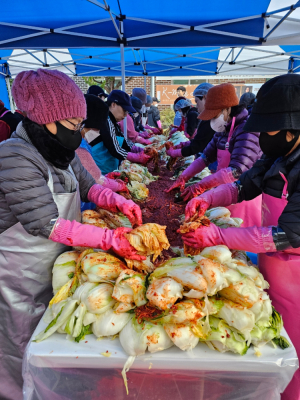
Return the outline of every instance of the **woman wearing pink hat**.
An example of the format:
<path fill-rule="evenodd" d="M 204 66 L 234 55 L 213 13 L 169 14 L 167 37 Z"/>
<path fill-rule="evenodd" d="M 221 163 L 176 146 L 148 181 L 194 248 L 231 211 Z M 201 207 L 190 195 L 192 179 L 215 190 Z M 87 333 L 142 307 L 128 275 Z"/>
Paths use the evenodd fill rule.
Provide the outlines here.
<path fill-rule="evenodd" d="M 120 256 L 133 259 L 141 259 L 124 235 L 128 228 L 119 228 L 115 230 L 102 229 L 95 226 L 81 224 L 80 201 L 92 202 L 104 209 L 123 212 L 134 226 L 142 223 L 141 209 L 133 202 L 126 200 L 109 189 L 97 184 L 90 174 L 84 169 L 75 152 L 82 140 L 80 131 L 86 116 L 86 103 L 83 94 L 74 82 L 66 75 L 58 71 L 38 70 L 18 73 L 13 85 L 12 91 L 17 107 L 27 115 L 10 139 L 0 146 L 0 321 L 0 399 L 22 399 L 22 377 L 21 373 L 22 359 L 26 345 L 52 297 L 52 288 L 51 281 L 53 264 L 58 255 L 67 250 L 72 246 L 86 246 L 107 250 L 111 249 Z"/>

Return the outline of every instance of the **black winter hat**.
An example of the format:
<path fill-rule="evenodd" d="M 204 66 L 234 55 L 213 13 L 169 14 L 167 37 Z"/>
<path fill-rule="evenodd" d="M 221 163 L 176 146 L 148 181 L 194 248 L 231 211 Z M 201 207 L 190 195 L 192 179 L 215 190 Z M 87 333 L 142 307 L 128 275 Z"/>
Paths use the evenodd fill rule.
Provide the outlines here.
<path fill-rule="evenodd" d="M 91 85 L 93 86 L 90 86 L 87 92 L 87 94 L 91 94 L 99 97 L 104 96 L 104 97 L 108 97 L 108 93 L 107 95 L 102 88 L 100 86 L 96 85 Z"/>
<path fill-rule="evenodd" d="M 254 93 L 248 92 L 243 94 L 240 99 L 239 104 L 243 104 L 242 103 L 246 105 L 246 107 L 252 105 L 255 100 L 256 97 Z"/>
<path fill-rule="evenodd" d="M 258 92 L 253 107 L 252 112 L 244 127 L 244 130 L 250 132 L 266 132 L 277 131 L 285 129 L 291 129 L 300 130 L 300 76 L 295 74 L 286 74 L 271 79 L 262 86 Z"/>
<path fill-rule="evenodd" d="M 142 108 L 143 104 L 141 100 L 138 98 L 134 96 L 131 96 L 131 102 L 133 107 L 136 111 L 137 112 L 141 114 L 142 112 Z"/>
<path fill-rule="evenodd" d="M 106 103 L 98 97 L 94 95 L 88 94 L 85 95 L 85 96 L 87 107 L 87 117 L 85 121 L 84 122 L 85 127 L 88 128 L 100 130 L 102 125 L 103 127 L 103 123 L 106 123 L 108 117 L 109 109 Z"/>

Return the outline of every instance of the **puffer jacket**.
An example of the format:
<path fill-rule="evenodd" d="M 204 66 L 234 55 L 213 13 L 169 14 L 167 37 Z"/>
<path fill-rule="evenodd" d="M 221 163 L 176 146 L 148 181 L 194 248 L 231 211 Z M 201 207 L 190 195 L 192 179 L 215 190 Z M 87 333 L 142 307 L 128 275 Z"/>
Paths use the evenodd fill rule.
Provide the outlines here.
<path fill-rule="evenodd" d="M 288 182 L 288 193 L 287 204 L 279 218 L 278 224 L 285 233 L 289 242 L 294 249 L 300 247 L 300 150 L 299 145 L 291 154 L 285 157 L 281 157 L 276 160 L 268 158 L 264 155 L 253 166 L 250 170 L 241 175 L 237 183 L 239 190 L 239 194 L 238 201 L 249 201 L 263 193 L 267 194 L 275 198 L 281 198 L 285 182 L 281 174 L 284 175 Z"/>
<path fill-rule="evenodd" d="M 71 172 L 61 170 L 45 160 L 31 142 L 26 132 L 20 122 L 15 133 L 13 133 L 12 138 L 5 141 L 0 144 L 0 234 L 12 226 L 20 222 L 26 231 L 34 236 L 43 235 L 43 229 L 49 224 L 51 220 L 58 217 L 58 210 L 50 190 L 47 185 L 48 179 L 48 169 L 50 170 L 53 180 L 55 193 L 73 192 L 76 188 L 75 181 Z M 88 201 L 87 196 L 88 192 L 95 182 L 91 175 L 84 168 L 76 154 L 75 157 L 70 164 L 79 184 L 81 201 Z"/>
<path fill-rule="evenodd" d="M 244 131 L 244 126 L 248 117 L 248 112 L 245 108 L 236 118 L 234 130 L 229 143 L 229 151 L 231 155 L 229 167 L 235 169 L 239 175 L 250 169 L 255 162 L 263 155 L 259 145 L 259 137 L 260 133 L 250 132 Z M 204 150 L 203 153 L 203 157 L 206 161 L 207 165 L 211 164 L 217 160 L 217 150 L 225 150 L 231 124 L 228 124 L 224 133 L 216 132 L 213 138 Z"/>

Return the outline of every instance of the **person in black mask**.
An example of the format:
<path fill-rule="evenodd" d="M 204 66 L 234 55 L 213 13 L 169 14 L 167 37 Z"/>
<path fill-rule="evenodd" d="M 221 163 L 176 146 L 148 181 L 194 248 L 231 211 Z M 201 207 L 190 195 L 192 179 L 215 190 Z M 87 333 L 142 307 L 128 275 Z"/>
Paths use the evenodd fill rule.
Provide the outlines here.
<path fill-rule="evenodd" d="M 295 74 L 288 74 L 272 78 L 260 88 L 251 114 L 244 127 L 245 131 L 261 132 L 259 142 L 264 155 L 253 166 L 250 170 L 241 175 L 239 181 L 233 184 L 224 184 L 213 190 L 206 192 L 190 201 L 186 209 L 186 219 L 198 212 L 202 216 L 209 207 L 226 206 L 244 201 L 249 201 L 262 194 L 262 227 L 234 228 L 222 229 L 212 224 L 208 227 L 183 235 L 183 242 L 189 246 L 203 248 L 208 246 L 225 245 L 229 248 L 258 253 L 258 266 L 264 277 L 270 285 L 269 294 L 273 305 L 278 312 L 282 314 L 284 325 L 300 357 L 300 343 L 299 339 L 300 325 L 300 306 L 299 299 L 300 277 L 300 76 Z M 300 373 L 299 368 L 280 399 L 289 400 L 300 399 Z"/>
<path fill-rule="evenodd" d="M 12 93 L 17 107 L 26 113 L 26 118 L 20 123 L 10 139 L 0 145 L 0 344 L 0 398 L 10 400 L 22 399 L 22 358 L 27 344 L 45 310 L 53 294 L 52 287 L 52 269 L 57 256 L 75 246 L 81 246 L 113 251 L 120 256 L 126 258 L 141 259 L 124 235 L 128 228 L 112 230 L 81 223 L 80 200 L 94 203 L 101 208 L 115 212 L 121 212 L 127 215 L 133 226 L 142 224 L 142 215 L 139 206 L 95 182 L 94 178 L 85 170 L 75 152 L 82 140 L 80 131 L 83 127 L 86 116 L 86 103 L 83 93 L 71 78 L 59 71 L 40 69 L 36 71 L 25 71 L 17 74 L 12 87 Z"/>

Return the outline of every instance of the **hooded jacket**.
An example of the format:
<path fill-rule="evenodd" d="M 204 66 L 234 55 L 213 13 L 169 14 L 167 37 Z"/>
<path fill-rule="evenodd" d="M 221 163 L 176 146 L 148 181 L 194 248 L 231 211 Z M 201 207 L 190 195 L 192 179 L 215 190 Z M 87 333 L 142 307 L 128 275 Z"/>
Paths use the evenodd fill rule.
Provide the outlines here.
<path fill-rule="evenodd" d="M 72 174 L 67 170 L 62 170 L 45 160 L 30 140 L 27 133 L 21 123 L 20 123 L 10 139 L 0 144 L 0 234 L 19 222 L 20 222 L 26 231 L 34 236 L 43 235 L 43 229 L 49 224 L 52 219 L 58 218 L 58 210 L 53 198 L 52 194 L 47 184 L 49 178 L 48 170 L 51 172 L 53 180 L 55 193 L 70 193 L 74 191 L 76 187 Z M 88 201 L 87 196 L 90 189 L 95 182 L 91 175 L 84 168 L 76 154 L 70 164 L 79 184 L 80 196 L 82 201 Z"/>
<path fill-rule="evenodd" d="M 229 151 L 231 155 L 229 166 L 230 167 L 236 170 L 239 175 L 250 169 L 257 160 L 261 157 L 262 153 L 259 144 L 259 139 L 260 133 L 250 132 L 244 131 L 244 126 L 248 118 L 248 112 L 245 108 L 241 113 L 236 116 L 235 124 L 233 133 L 229 143 Z M 206 161 L 207 166 L 217 160 L 217 150 L 224 150 L 228 139 L 231 123 L 226 126 L 225 132 L 220 133 L 216 132 L 212 139 L 203 152 L 203 157 Z"/>

